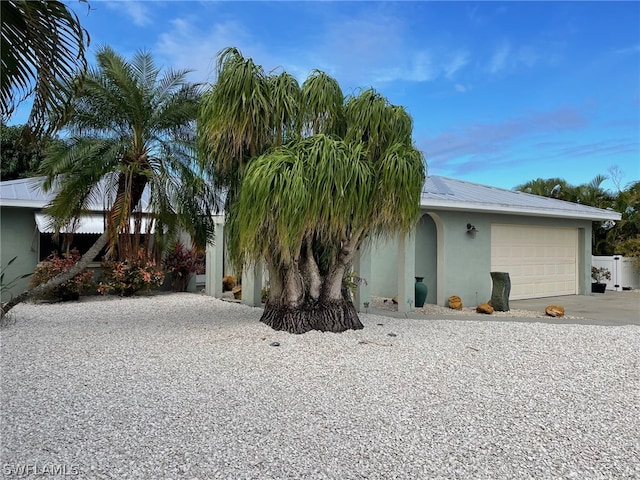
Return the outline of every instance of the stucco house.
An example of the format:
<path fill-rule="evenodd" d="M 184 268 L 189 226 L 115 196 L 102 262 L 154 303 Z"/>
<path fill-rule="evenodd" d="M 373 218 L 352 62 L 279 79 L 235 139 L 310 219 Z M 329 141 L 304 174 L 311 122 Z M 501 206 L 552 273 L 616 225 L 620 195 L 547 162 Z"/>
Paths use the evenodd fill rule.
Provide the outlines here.
<path fill-rule="evenodd" d="M 385 243 L 378 242 L 361 249 L 354 263 L 354 270 L 367 281 L 359 287 L 356 300 L 360 311 L 371 296 L 398 297 L 400 312 L 413 309 L 415 276 L 423 277 L 428 289 L 427 302 L 445 306 L 449 295 L 459 295 L 465 305 L 471 306 L 487 301 L 491 295 L 491 271 L 508 272 L 511 280 L 511 299 L 519 299 L 590 293 L 592 221 L 620 220 L 620 213 L 543 197 L 437 176 L 428 176 L 425 182 L 421 199 L 421 216 L 414 231 L 408 235 Z M 40 178 L 0 182 L 0 244 L 1 264 L 5 265 L 14 256 L 19 256 L 6 278 L 32 271 L 39 260 L 47 256 L 51 248 L 49 242 L 51 230 L 41 210 L 50 198 L 38 189 Z M 206 293 L 222 297 L 222 278 L 226 269 L 223 242 L 218 240 L 207 248 Z M 259 267 L 243 272 L 243 303 L 259 306 L 264 274 Z M 74 237 L 89 242 L 102 232 L 102 205 L 95 205 L 95 212 L 83 220 Z M 224 233 L 224 216 L 218 216 L 216 238 L 222 240 Z"/>
<path fill-rule="evenodd" d="M 421 216 L 412 234 L 385 243 L 379 242 L 362 249 L 354 263 L 354 271 L 367 282 L 358 286 L 357 305 L 361 312 L 371 296 L 398 297 L 398 311 L 408 311 L 414 308 L 414 285 L 416 276 L 422 277 L 429 290 L 426 302 L 445 306 L 450 295 L 459 295 L 465 305 L 474 306 L 490 299 L 492 286 L 490 271 L 508 272 L 511 282 L 511 299 L 520 299 L 572 295 L 586 295 L 591 293 L 591 255 L 592 221 L 620 221 L 620 213 L 564 201 L 437 176 L 428 176 L 424 185 L 421 200 Z M 223 252 L 212 245 L 208 250 L 207 271 L 207 294 L 221 296 L 220 278 L 223 270 Z M 243 271 L 243 303 L 260 306 L 260 288 L 262 284 L 262 270 Z M 218 235 L 224 230 L 220 222 Z"/>

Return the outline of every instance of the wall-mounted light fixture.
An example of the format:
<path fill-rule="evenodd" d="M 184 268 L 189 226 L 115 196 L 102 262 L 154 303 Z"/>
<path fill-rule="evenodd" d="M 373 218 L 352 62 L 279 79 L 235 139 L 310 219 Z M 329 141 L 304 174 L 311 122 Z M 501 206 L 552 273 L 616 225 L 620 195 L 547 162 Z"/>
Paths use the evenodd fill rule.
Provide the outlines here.
<path fill-rule="evenodd" d="M 473 225 L 470 223 L 468 223 L 467 226 L 467 234 L 471 235 L 472 238 L 475 238 L 475 236 L 478 231 L 475 225 Z"/>

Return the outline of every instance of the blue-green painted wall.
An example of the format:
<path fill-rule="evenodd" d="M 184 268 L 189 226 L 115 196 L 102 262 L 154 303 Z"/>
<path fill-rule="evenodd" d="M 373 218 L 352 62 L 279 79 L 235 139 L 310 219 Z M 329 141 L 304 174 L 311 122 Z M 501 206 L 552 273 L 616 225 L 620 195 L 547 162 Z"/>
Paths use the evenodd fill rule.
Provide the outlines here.
<path fill-rule="evenodd" d="M 415 270 L 417 276 L 424 276 L 428 289 L 427 303 L 445 305 L 449 296 L 458 294 L 466 306 L 474 306 L 489 300 L 491 293 L 491 224 L 498 224 L 574 228 L 578 229 L 578 294 L 590 294 L 591 236 L 591 222 L 587 220 L 556 219 L 518 215 L 481 213 L 437 210 L 426 212 L 417 224 Z M 371 295 L 391 298 L 397 294 L 397 238 L 390 241 L 374 244 L 372 251 L 371 282 Z M 467 223 L 474 224 L 478 232 L 473 236 L 467 233 Z"/>
<path fill-rule="evenodd" d="M 18 256 L 5 273 L 4 280 L 5 284 L 21 275 L 33 272 L 38 261 L 39 238 L 36 229 L 33 210 L 23 208 L 1 207 L 0 212 L 0 264 L 4 268 L 13 257 Z M 27 288 L 30 279 L 22 279 L 12 289 L 3 289 L 1 296 L 3 302 L 8 301 L 12 296 L 20 293 Z"/>

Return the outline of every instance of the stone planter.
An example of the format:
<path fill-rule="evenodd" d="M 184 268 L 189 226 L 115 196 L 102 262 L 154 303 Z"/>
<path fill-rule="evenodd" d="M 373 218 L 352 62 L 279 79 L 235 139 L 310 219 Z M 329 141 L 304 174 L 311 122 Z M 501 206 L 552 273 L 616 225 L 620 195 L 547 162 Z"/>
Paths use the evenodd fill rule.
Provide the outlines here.
<path fill-rule="evenodd" d="M 591 289 L 592 293 L 605 293 L 606 287 L 606 283 L 592 283 L 592 287 Z"/>

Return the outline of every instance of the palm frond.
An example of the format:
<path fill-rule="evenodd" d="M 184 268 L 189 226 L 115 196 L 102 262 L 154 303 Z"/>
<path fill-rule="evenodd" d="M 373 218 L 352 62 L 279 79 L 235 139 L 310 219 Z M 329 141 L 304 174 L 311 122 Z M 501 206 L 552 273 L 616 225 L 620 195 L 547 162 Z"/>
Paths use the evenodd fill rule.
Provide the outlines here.
<path fill-rule="evenodd" d="M 33 105 L 28 122 L 37 136 L 43 133 L 48 117 L 59 116 L 77 87 L 74 78 L 86 69 L 85 51 L 89 43 L 89 36 L 81 26 L 77 17 L 63 2 L 38 0 L 5 0 L 0 3 L 0 14 L 2 18 L 0 85 L 2 100 L 0 113 L 4 119 L 8 118 L 18 104 L 28 97 L 33 95 Z"/>

